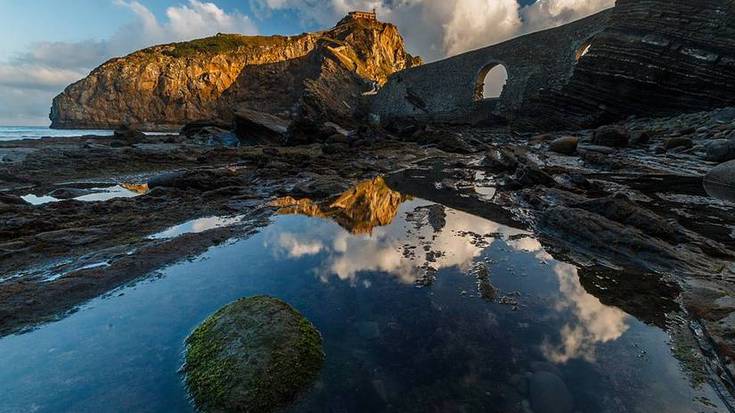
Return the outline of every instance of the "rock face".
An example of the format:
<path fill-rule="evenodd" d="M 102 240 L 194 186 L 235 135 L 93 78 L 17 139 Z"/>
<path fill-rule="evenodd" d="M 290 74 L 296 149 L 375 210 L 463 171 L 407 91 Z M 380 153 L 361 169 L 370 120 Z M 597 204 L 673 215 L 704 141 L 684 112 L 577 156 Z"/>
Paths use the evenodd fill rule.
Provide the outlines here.
<path fill-rule="evenodd" d="M 293 115 L 301 111 L 303 106 L 319 113 L 340 109 L 337 116 L 347 115 L 359 105 L 360 92 L 370 91 L 372 82 L 383 84 L 392 73 L 422 63 L 405 51 L 403 40 L 395 25 L 347 17 L 331 30 L 292 36 L 246 36 L 227 34 L 186 42 L 151 47 L 104 63 L 84 79 L 71 85 L 53 100 L 50 117 L 54 128 L 115 128 L 122 125 L 148 130 L 174 129 L 190 122 L 213 119 L 230 119 L 232 107 L 243 107 L 275 114 Z"/>
<path fill-rule="evenodd" d="M 537 110 L 526 109 L 531 117 L 546 120 L 539 127 L 588 127 L 619 120 L 631 115 L 653 116 L 674 114 L 731 106 L 735 99 L 735 5 L 729 0 L 701 0 L 679 1 L 657 0 L 618 0 L 607 27 L 600 33 L 589 39 L 590 47 L 587 54 L 580 58 L 568 83 L 559 90 L 546 90 L 533 104 Z"/>
<path fill-rule="evenodd" d="M 222 308 L 200 325 L 187 340 L 186 367 L 186 380 L 190 391 L 199 408 L 205 412 L 270 412 L 286 406 L 316 379 L 324 358 L 320 334 L 308 320 L 283 301 L 268 296 L 256 296 L 239 300 Z"/>

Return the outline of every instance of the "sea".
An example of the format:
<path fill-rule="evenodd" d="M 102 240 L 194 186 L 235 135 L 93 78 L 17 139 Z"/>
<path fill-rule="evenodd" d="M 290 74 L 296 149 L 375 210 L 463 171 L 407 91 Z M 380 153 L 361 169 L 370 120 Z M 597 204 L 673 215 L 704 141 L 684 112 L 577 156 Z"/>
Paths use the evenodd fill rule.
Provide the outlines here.
<path fill-rule="evenodd" d="M 68 137 L 94 135 L 95 136 L 112 136 L 113 130 L 70 129 L 52 129 L 47 126 L 0 126 L 0 142 L 27 139 L 40 139 L 50 137 Z M 156 132 L 145 132 L 148 134 L 163 134 Z"/>

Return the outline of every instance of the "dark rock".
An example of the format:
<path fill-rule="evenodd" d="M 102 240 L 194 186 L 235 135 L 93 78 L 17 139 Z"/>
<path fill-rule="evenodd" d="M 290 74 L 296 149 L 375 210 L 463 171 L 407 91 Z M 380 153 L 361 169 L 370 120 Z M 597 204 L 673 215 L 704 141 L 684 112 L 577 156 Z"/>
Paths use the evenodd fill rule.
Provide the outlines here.
<path fill-rule="evenodd" d="M 184 172 L 167 172 L 154 176 L 147 181 L 148 188 L 153 189 L 159 187 L 175 187 L 178 181 L 184 176 Z"/>
<path fill-rule="evenodd" d="M 130 128 L 127 126 L 122 126 L 122 127 L 114 131 L 113 136 L 118 139 L 123 139 L 129 144 L 139 143 L 144 142 L 147 138 L 145 134 L 135 129 Z"/>
<path fill-rule="evenodd" d="M 578 208 L 601 215 L 613 221 L 639 229 L 646 234 L 670 241 L 677 241 L 677 228 L 665 219 L 654 213 L 639 206 L 622 194 L 609 197 L 595 199 L 580 203 L 574 204 L 573 207 Z"/>
<path fill-rule="evenodd" d="M 549 145 L 550 150 L 557 153 L 568 155 L 570 155 L 576 152 L 579 141 L 579 137 L 569 136 L 565 136 L 559 138 L 552 141 Z"/>
<path fill-rule="evenodd" d="M 670 150 L 676 148 L 690 148 L 694 146 L 693 142 L 690 138 L 682 137 L 677 137 L 673 138 L 667 139 L 664 145 L 665 149 Z"/>
<path fill-rule="evenodd" d="M 418 141 L 419 144 L 426 145 L 432 144 L 443 151 L 450 153 L 469 154 L 477 152 L 476 148 L 467 142 L 461 133 L 441 130 L 443 131 L 427 131 L 421 135 Z"/>
<path fill-rule="evenodd" d="M 238 137 L 226 127 L 217 126 L 203 123 L 199 124 L 189 124 L 182 128 L 181 134 L 189 139 L 213 146 L 238 147 L 240 144 Z"/>
<path fill-rule="evenodd" d="M 700 248 L 698 253 L 692 252 L 680 245 L 675 247 L 665 241 L 654 238 L 636 228 L 610 219 L 606 217 L 580 208 L 552 207 L 542 213 L 538 226 L 544 238 L 555 241 L 556 246 L 573 249 L 580 254 L 584 254 L 597 260 L 606 260 L 622 267 L 644 271 L 676 271 L 689 273 L 714 272 L 720 264 L 702 255 Z"/>
<path fill-rule="evenodd" d="M 710 140 L 705 144 L 706 158 L 708 161 L 719 162 L 724 162 L 732 160 L 735 160 L 735 140 L 723 139 Z"/>
<path fill-rule="evenodd" d="M 30 204 L 17 195 L 9 194 L 0 192 L 0 202 L 9 205 L 30 205 Z"/>
<path fill-rule="evenodd" d="M 287 143 L 290 122 L 270 114 L 247 109 L 239 109 L 234 112 L 234 129 L 235 133 L 241 142 L 249 144 L 260 144 L 281 146 Z"/>
<path fill-rule="evenodd" d="M 615 126 L 604 126 L 595 130 L 591 142 L 591 144 L 608 147 L 619 148 L 628 146 L 630 139 L 628 131 L 621 127 Z"/>
<path fill-rule="evenodd" d="M 615 149 L 605 146 L 596 145 L 580 144 L 577 149 L 581 152 L 593 152 L 608 155 L 606 154 L 611 154 L 615 152 Z"/>
<path fill-rule="evenodd" d="M 329 143 L 322 145 L 321 149 L 324 154 L 330 155 L 341 154 L 345 154 L 349 149 L 349 145 L 345 143 Z"/>
<path fill-rule="evenodd" d="M 349 183 L 343 179 L 336 176 L 318 176 L 305 182 L 301 182 L 295 185 L 290 195 L 296 198 L 300 198 L 321 199 L 334 196 L 344 192 L 345 190 L 349 188 Z"/>
<path fill-rule="evenodd" d="M 505 148 L 499 149 L 491 149 L 481 162 L 481 165 L 490 171 L 495 173 L 506 172 L 513 172 L 518 167 L 519 163 L 517 156 L 511 151 Z"/>
<path fill-rule="evenodd" d="M 270 412 L 279 410 L 294 402 L 316 379 L 324 361 L 324 355 L 320 333 L 309 321 L 285 302 L 271 297 L 257 296 L 239 300 L 222 308 L 206 320 L 186 339 L 186 383 L 200 411 L 245 412 Z"/>
<path fill-rule="evenodd" d="M 526 187 L 540 185 L 551 187 L 555 186 L 556 182 L 553 177 L 533 164 L 527 164 L 518 168 L 512 179 L 513 183 L 520 187 Z"/>
<path fill-rule="evenodd" d="M 538 371 L 531 376 L 529 382 L 529 389 L 531 406 L 534 412 L 553 413 L 572 413 L 574 405 L 572 397 L 565 383 L 556 375 L 550 372 L 544 371 Z"/>
<path fill-rule="evenodd" d="M 647 131 L 638 131 L 640 132 L 636 132 L 631 135 L 630 144 L 633 145 L 641 145 L 646 144 L 650 141 L 652 137 L 652 133 Z"/>
<path fill-rule="evenodd" d="M 237 179 L 229 176 L 223 171 L 191 171 L 187 172 L 169 172 L 158 175 L 150 179 L 147 183 L 150 189 L 159 187 L 183 189 L 191 189 L 205 191 L 232 186 L 237 186 L 241 184 Z"/>
<path fill-rule="evenodd" d="M 721 164 L 712 169 L 704 178 L 704 183 L 707 193 L 717 198 L 731 201 L 735 201 L 735 159 Z"/>

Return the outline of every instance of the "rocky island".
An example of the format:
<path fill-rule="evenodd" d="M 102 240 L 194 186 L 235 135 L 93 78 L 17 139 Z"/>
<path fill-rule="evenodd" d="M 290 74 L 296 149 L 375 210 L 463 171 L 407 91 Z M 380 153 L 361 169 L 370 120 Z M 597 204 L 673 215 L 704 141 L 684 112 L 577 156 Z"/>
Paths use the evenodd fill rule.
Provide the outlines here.
<path fill-rule="evenodd" d="M 185 301 L 174 333 L 155 351 L 174 353 L 188 333 L 185 373 L 196 406 L 204 411 L 264 411 L 283 407 L 292 411 L 500 411 L 506 412 L 647 411 L 734 411 L 735 398 L 735 10 L 729 1 L 618 0 L 614 7 L 578 21 L 427 64 L 408 53 L 397 27 L 365 12 L 351 13 L 329 30 L 295 36 L 244 36 L 232 34 L 152 47 L 106 62 L 52 100 L 52 127 L 117 129 L 113 136 L 0 142 L 0 333 L 7 338 L 27 336 L 104 311 L 127 294 L 155 308 Z M 498 65 L 507 68 L 508 81 L 497 98 L 482 97 L 484 75 Z M 150 328 L 163 334 L 165 323 L 149 314 Z M 265 363 L 279 356 L 289 359 L 276 367 Z"/>

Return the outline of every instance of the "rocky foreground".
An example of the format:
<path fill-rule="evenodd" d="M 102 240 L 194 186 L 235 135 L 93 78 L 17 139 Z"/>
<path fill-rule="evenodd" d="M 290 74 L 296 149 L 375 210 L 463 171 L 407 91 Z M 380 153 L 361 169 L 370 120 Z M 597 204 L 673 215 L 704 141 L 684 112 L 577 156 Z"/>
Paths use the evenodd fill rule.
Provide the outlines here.
<path fill-rule="evenodd" d="M 735 157 L 735 108 L 662 119 L 635 119 L 593 130 L 520 135 L 507 127 L 433 126 L 405 124 L 388 129 L 365 128 L 315 136 L 312 143 L 296 146 L 245 146 L 224 138 L 220 130 L 202 129 L 193 134 L 146 136 L 129 131 L 110 138 L 93 137 L 10 142 L 0 144 L 0 183 L 5 190 L 0 201 L 0 332 L 7 334 L 65 314 L 87 300 L 233 238 L 247 237 L 283 206 L 297 207 L 333 217 L 350 231 L 365 231 L 359 224 L 372 219 L 377 226 L 398 195 L 375 184 L 348 188 L 361 181 L 382 175 L 392 190 L 427 199 L 502 223 L 533 230 L 556 258 L 578 265 L 584 286 L 592 293 L 650 323 L 676 330 L 693 328 L 704 352 L 686 353 L 685 361 L 720 376 L 728 386 L 734 369 L 735 302 L 733 298 L 735 206 L 727 188 L 704 178 L 715 166 L 731 172 L 733 167 L 721 163 Z M 191 219 L 214 216 L 239 218 L 236 223 L 176 237 L 157 236 L 164 229 Z M 92 202 L 75 199 L 90 188 L 118 183 L 141 190 L 139 196 Z M 29 194 L 54 196 L 60 201 L 31 206 L 19 196 Z M 676 299 L 691 317 L 686 322 L 666 317 L 679 309 L 671 301 Z M 475 191 L 476 186 L 495 187 L 493 196 Z M 295 201 L 284 205 L 283 197 Z"/>

